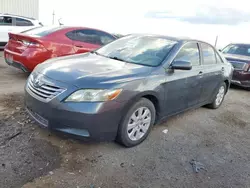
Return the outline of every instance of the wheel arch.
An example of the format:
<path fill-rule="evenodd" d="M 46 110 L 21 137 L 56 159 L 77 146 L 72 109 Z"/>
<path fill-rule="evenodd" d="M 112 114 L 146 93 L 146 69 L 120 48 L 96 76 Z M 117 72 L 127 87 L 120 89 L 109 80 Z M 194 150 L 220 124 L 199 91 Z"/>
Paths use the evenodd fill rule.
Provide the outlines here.
<path fill-rule="evenodd" d="M 151 101 L 154 105 L 156 112 L 156 122 L 161 113 L 162 108 L 162 104 L 159 102 L 162 100 L 164 100 L 160 98 L 164 96 L 158 96 L 160 95 L 153 91 L 144 91 L 146 92 L 142 92 L 136 95 L 128 101 L 123 110 L 122 114 L 126 113 L 133 105 L 136 102 L 142 98 L 145 98 Z"/>
<path fill-rule="evenodd" d="M 228 92 L 230 85 L 230 83 L 228 79 L 224 80 L 224 81 L 226 85 L 226 94 Z"/>

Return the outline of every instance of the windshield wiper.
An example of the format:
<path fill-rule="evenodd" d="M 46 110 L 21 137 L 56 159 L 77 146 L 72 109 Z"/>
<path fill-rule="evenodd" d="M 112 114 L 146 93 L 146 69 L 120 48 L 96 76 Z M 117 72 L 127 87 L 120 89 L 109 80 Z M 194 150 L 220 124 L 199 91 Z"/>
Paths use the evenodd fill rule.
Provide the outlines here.
<path fill-rule="evenodd" d="M 96 51 L 91 51 L 90 53 L 98 55 L 102 55 L 100 54 Z"/>
<path fill-rule="evenodd" d="M 110 56 L 107 56 L 107 58 L 108 58 L 120 61 L 124 62 L 128 62 L 124 60 L 115 56 L 114 57 Z"/>

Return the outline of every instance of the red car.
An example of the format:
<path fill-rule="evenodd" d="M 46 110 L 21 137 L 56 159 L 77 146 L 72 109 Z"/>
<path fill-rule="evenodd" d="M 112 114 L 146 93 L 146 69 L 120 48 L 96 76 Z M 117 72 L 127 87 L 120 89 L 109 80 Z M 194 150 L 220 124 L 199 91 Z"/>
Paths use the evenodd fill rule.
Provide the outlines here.
<path fill-rule="evenodd" d="M 40 27 L 16 34 L 12 33 L 9 33 L 9 41 L 5 47 L 4 51 L 4 55 L 6 63 L 10 65 L 20 69 L 26 72 L 30 72 L 39 64 L 50 58 L 63 56 L 87 52 L 92 51 L 116 39 L 114 36 L 106 32 L 94 29 L 82 27 L 71 27 L 59 26 L 57 27 Z"/>

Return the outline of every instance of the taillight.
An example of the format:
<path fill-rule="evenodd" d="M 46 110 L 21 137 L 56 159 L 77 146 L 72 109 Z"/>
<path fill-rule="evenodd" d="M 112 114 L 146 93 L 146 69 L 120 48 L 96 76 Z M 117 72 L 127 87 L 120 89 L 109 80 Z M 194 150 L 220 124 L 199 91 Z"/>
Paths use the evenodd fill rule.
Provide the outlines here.
<path fill-rule="evenodd" d="M 38 43 L 34 42 L 33 42 L 22 40 L 22 42 L 25 46 L 34 47 L 42 47 L 42 45 Z"/>

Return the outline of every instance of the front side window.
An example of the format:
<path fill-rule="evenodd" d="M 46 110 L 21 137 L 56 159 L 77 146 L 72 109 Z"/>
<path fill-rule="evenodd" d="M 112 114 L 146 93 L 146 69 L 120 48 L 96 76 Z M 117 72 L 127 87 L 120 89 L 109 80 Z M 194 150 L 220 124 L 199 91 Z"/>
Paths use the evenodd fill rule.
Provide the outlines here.
<path fill-rule="evenodd" d="M 100 37 L 101 45 L 105 45 L 115 40 L 116 38 L 113 36 L 104 32 L 100 31 L 96 31 L 96 34 Z"/>
<path fill-rule="evenodd" d="M 250 56 L 250 45 L 240 44 L 236 45 L 238 44 L 233 44 L 228 46 L 223 50 L 222 54 L 223 53 L 225 53 L 239 55 Z"/>
<path fill-rule="evenodd" d="M 174 46 L 178 42 L 170 39 L 153 36 L 148 35 L 148 36 L 129 35 L 129 36 L 124 37 L 114 41 L 108 44 L 96 51 L 98 53 L 101 55 L 112 58 L 121 60 L 127 62 L 131 63 L 144 65 L 149 66 L 157 66 L 161 64 L 161 63 L 169 53 Z"/>
<path fill-rule="evenodd" d="M 20 18 L 16 18 L 16 26 L 33 26 L 33 23 L 31 21 Z"/>
<path fill-rule="evenodd" d="M 177 55 L 175 59 L 175 61 L 187 61 L 191 63 L 193 65 L 191 66 L 196 66 L 200 65 L 200 56 L 199 52 L 198 45 L 197 43 L 189 43 L 187 44 L 183 47 L 182 48 Z"/>
<path fill-rule="evenodd" d="M 11 26 L 13 22 L 13 18 L 12 17 L 4 16 L 0 16 L 0 25 Z"/>
<path fill-rule="evenodd" d="M 216 64 L 217 61 L 216 60 L 215 52 L 213 48 L 209 45 L 204 43 L 201 43 L 201 47 L 203 56 L 203 64 L 205 65 Z"/>
<path fill-rule="evenodd" d="M 85 30 L 79 30 L 75 31 L 75 40 L 83 42 L 97 45 L 101 45 L 102 44 L 100 38 L 95 32 L 94 30 L 87 29 Z"/>

